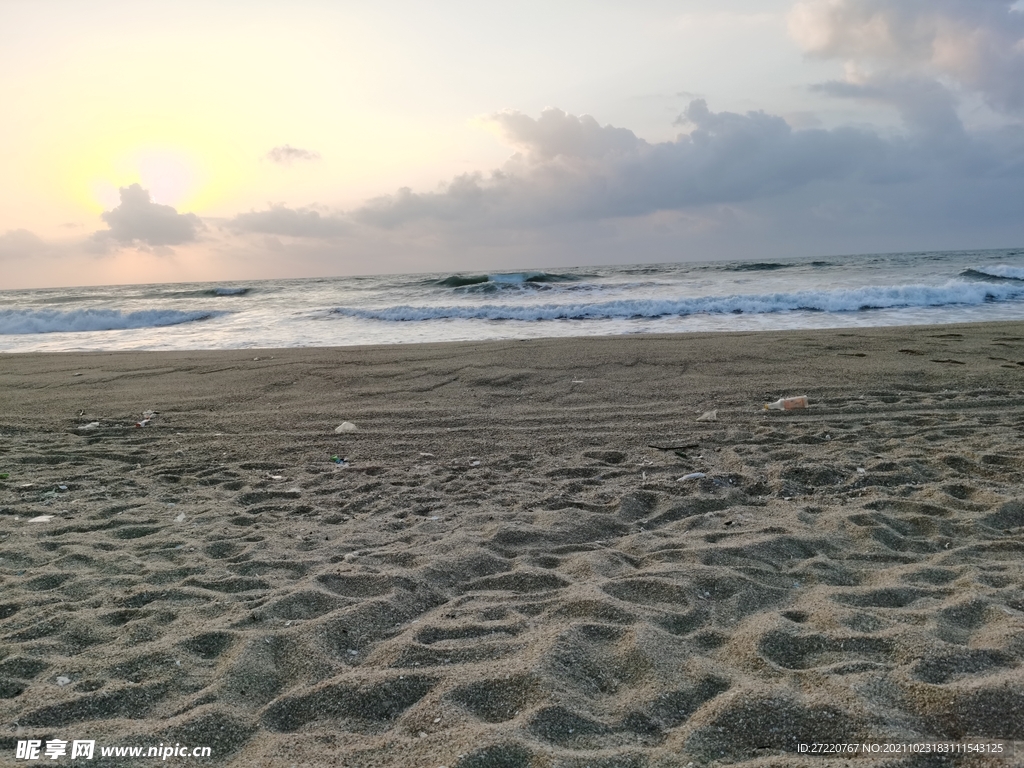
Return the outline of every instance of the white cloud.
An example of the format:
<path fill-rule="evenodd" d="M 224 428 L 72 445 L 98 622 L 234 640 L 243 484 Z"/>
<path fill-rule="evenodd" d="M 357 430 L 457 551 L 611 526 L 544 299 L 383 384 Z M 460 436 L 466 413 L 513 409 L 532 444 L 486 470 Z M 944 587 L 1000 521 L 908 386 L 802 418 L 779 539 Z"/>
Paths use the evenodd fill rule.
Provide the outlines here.
<path fill-rule="evenodd" d="M 993 108 L 1013 112 L 1024 110 L 1024 15 L 1016 10 L 1013 0 L 803 0 L 794 6 L 789 17 L 789 33 L 807 53 L 816 57 L 846 60 L 852 64 L 853 80 L 859 69 L 864 80 L 883 73 L 891 80 L 898 76 L 947 78 L 961 88 L 982 93 Z"/>
<path fill-rule="evenodd" d="M 205 227 L 196 215 L 191 213 L 179 214 L 173 207 L 152 202 L 149 192 L 136 183 L 119 189 L 120 205 L 102 214 L 101 218 L 107 223 L 109 229 L 96 232 L 92 239 L 100 245 L 112 239 L 123 246 L 134 243 L 157 247 L 182 244 L 196 240 L 198 231 Z"/>

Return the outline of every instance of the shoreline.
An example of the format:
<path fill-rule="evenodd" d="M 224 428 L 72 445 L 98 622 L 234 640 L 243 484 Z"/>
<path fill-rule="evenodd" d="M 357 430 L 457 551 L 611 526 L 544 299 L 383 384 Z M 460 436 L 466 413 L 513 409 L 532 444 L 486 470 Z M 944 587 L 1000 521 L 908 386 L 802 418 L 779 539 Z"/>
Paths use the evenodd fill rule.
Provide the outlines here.
<path fill-rule="evenodd" d="M 106 745 L 170 742 L 211 747 L 217 765 L 496 766 L 673 766 L 722 760 L 735 765 L 846 765 L 846 758 L 799 755 L 800 742 L 1016 740 L 1024 750 L 1024 665 L 1024 448 L 1024 321 L 933 326 L 589 337 L 344 347 L 137 352 L 7 353 L 0 368 L 0 634 L 0 752 L 30 738 L 94 739 Z M 789 394 L 812 398 L 805 411 L 764 412 L 761 405 Z M 1009 764 L 972 757 L 971 766 Z"/>

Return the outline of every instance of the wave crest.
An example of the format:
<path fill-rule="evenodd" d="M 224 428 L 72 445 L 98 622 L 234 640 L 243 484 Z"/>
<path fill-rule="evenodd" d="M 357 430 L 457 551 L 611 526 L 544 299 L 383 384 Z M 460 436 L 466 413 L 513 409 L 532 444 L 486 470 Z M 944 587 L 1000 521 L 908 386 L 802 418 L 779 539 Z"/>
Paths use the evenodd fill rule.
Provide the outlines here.
<path fill-rule="evenodd" d="M 999 264 L 995 265 L 989 265 L 966 270 L 962 275 L 966 276 L 988 278 L 996 277 L 995 278 L 1015 280 L 1024 280 L 1024 267 L 1017 267 L 1004 264 Z"/>
<path fill-rule="evenodd" d="M 924 285 L 875 286 L 852 289 L 749 295 L 653 300 L 622 300 L 588 304 L 552 304 L 530 305 L 488 304 L 456 306 L 415 306 L 405 305 L 376 308 L 338 307 L 331 312 L 348 317 L 396 322 L 443 319 L 519 320 L 523 321 L 651 318 L 700 314 L 761 314 L 794 311 L 842 312 L 877 309 L 971 305 L 1024 298 L 1024 286 L 951 281 L 940 286 Z"/>
<path fill-rule="evenodd" d="M 4 335 L 121 330 L 169 326 L 209 319 L 223 313 L 213 312 L 190 312 L 174 310 L 144 310 L 126 313 L 119 310 L 103 309 L 83 309 L 64 312 L 56 310 L 0 310 L 0 335 Z"/>
<path fill-rule="evenodd" d="M 578 276 L 543 272 L 512 272 L 481 275 L 454 275 L 438 280 L 433 280 L 428 284 L 450 288 L 463 288 L 473 286 L 479 286 L 492 289 L 530 287 L 553 283 L 576 282 L 580 280 Z"/>

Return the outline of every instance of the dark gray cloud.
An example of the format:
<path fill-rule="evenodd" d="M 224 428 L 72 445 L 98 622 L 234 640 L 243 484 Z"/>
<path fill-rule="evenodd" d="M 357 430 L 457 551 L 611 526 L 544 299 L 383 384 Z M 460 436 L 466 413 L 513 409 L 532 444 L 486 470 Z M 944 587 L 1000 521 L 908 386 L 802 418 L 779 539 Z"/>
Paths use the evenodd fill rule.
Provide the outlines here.
<path fill-rule="evenodd" d="M 894 76 L 888 73 L 882 73 L 858 82 L 840 81 L 831 81 L 812 86 L 812 90 L 841 98 L 853 98 L 890 105 L 898 111 L 906 127 L 917 137 L 937 142 L 962 143 L 968 139 L 957 111 L 957 98 L 950 90 L 936 80 L 927 78 L 907 76 Z"/>
<path fill-rule="evenodd" d="M 126 187 L 119 188 L 121 205 L 100 215 L 110 229 L 95 232 L 94 239 L 99 244 L 112 240 L 122 245 L 139 244 L 150 246 L 170 246 L 196 241 L 198 231 L 205 229 L 202 221 L 193 213 L 179 214 L 173 207 L 152 202 L 149 192 L 136 183 Z"/>
<path fill-rule="evenodd" d="M 266 158 L 276 163 L 287 165 L 297 161 L 314 161 L 320 159 L 320 154 L 314 151 L 298 148 L 286 144 L 272 148 L 266 155 Z"/>
<path fill-rule="evenodd" d="M 1024 13 L 1014 9 L 1015 0 L 805 0 L 794 5 L 789 20 L 790 32 L 807 53 L 815 57 L 845 60 L 853 65 L 850 79 L 857 81 L 883 73 L 891 79 L 897 76 L 944 78 L 965 90 L 981 93 L 994 108 L 1011 112 L 1024 111 Z"/>
<path fill-rule="evenodd" d="M 487 176 L 478 173 L 457 177 L 441 192 L 415 193 L 407 189 L 370 201 L 353 215 L 375 225 L 392 227 L 413 219 L 424 218 L 510 225 L 552 223 L 569 219 L 594 219 L 644 215 L 661 210 L 676 210 L 720 203 L 736 203 L 779 193 L 814 182 L 858 176 L 879 179 L 910 176 L 917 171 L 899 159 L 900 149 L 870 132 L 850 128 L 794 131 L 783 119 L 760 112 L 741 114 L 711 112 L 703 100 L 693 100 L 680 119 L 693 130 L 672 142 L 650 144 L 626 129 L 601 126 L 594 120 L 547 109 L 538 120 L 519 113 L 502 112 L 494 117 L 519 152 L 502 169 Z"/>
<path fill-rule="evenodd" d="M 339 215 L 322 215 L 317 211 L 310 208 L 291 209 L 282 205 L 274 205 L 264 211 L 253 211 L 237 215 L 228 224 L 237 231 L 243 232 L 300 237 L 326 238 L 344 234 L 349 228 L 349 224 Z"/>
<path fill-rule="evenodd" d="M 950 93 L 926 79 L 916 85 L 906 78 L 877 79 L 870 84 L 831 83 L 819 87 L 833 95 L 887 101 L 898 104 L 907 126 L 903 135 L 885 136 L 871 129 L 850 128 L 794 130 L 783 118 L 761 112 L 712 112 L 703 100 L 692 101 L 677 122 L 689 130 L 670 142 L 650 143 L 623 129 L 599 125 L 595 120 L 548 109 L 537 120 L 521 113 L 503 112 L 493 117 L 518 151 L 500 171 L 459 175 L 440 191 L 420 193 L 407 189 L 371 200 L 351 214 L 354 219 L 374 226 L 392 229 L 420 222 L 480 232 L 487 228 L 510 229 L 544 228 L 586 221 L 639 219 L 670 211 L 699 217 L 713 206 L 767 210 L 784 219 L 808 206 L 831 200 L 815 214 L 827 228 L 831 211 L 855 209 L 857 198 L 879 200 L 876 212 L 911 208 L 917 221 L 927 220 L 929 210 L 949 221 L 950 212 L 944 200 L 958 200 L 956 210 L 980 215 L 985 210 L 1006 212 L 1007 200 L 1024 199 L 1024 129 L 1018 126 L 986 134 L 969 134 L 958 120 Z M 772 209 L 771 200 L 788 200 L 794 210 Z M 871 219 L 865 208 L 861 220 Z"/>
<path fill-rule="evenodd" d="M 9 230 L 0 236 L 0 259 L 12 259 L 21 258 L 38 254 L 46 250 L 47 246 L 40 238 L 33 233 L 25 229 Z"/>

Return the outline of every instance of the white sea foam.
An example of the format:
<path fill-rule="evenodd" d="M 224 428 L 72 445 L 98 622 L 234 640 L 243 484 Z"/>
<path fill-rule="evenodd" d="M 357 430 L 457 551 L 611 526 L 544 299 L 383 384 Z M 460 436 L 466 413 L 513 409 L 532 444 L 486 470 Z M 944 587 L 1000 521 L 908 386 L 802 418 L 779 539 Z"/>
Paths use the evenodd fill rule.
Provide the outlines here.
<path fill-rule="evenodd" d="M 11 310 L 0 310 L 0 335 L 101 331 L 150 328 L 174 325 L 207 319 L 221 313 L 169 310 L 146 310 L 130 312 L 108 309 L 83 309 L 68 311 L 15 309 Z"/>
<path fill-rule="evenodd" d="M 581 304 L 469 304 L 458 306 L 421 306 L 403 305 L 375 308 L 339 307 L 332 312 L 347 317 L 388 321 L 415 321 L 435 319 L 516 320 L 527 321 L 635 318 L 651 318 L 700 314 L 764 314 L 798 310 L 828 312 L 846 312 L 859 310 L 958 305 L 973 305 L 1024 298 L 1024 286 L 986 284 L 976 282 L 950 281 L 942 285 L 922 285 L 873 286 L 825 291 L 697 297 L 652 300 L 632 299 Z"/>

